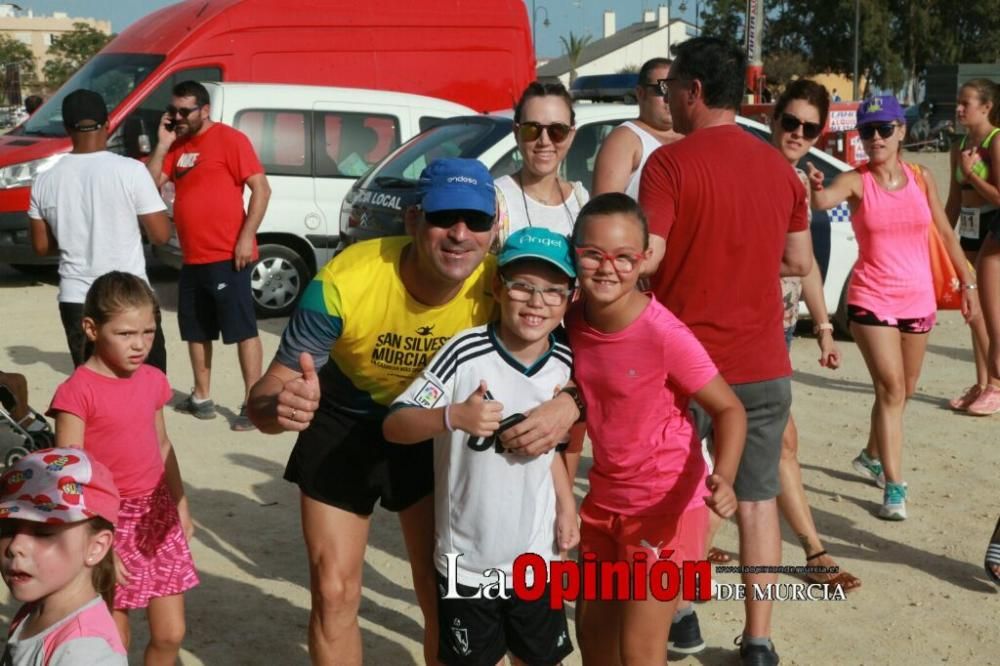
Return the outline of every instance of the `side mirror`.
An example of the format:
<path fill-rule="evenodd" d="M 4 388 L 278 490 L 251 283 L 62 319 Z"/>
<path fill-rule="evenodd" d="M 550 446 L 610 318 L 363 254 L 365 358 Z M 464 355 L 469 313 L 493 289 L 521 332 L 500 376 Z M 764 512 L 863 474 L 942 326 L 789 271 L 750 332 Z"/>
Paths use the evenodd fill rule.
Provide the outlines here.
<path fill-rule="evenodd" d="M 130 157 L 137 158 L 150 154 L 152 150 L 151 140 L 146 128 L 144 120 L 137 114 L 133 114 L 126 119 L 124 124 L 123 133 L 125 148 L 125 154 Z"/>

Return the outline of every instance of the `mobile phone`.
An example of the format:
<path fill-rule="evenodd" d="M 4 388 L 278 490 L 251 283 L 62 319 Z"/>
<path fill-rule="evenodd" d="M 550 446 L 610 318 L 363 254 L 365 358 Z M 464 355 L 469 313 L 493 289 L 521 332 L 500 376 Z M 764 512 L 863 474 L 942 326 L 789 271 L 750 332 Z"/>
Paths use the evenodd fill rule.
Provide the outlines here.
<path fill-rule="evenodd" d="M 168 120 L 164 125 L 164 126 L 166 130 L 171 132 L 175 131 L 175 127 L 176 123 L 172 120 Z"/>
<path fill-rule="evenodd" d="M 495 451 L 498 453 L 504 453 L 508 451 L 502 444 L 499 436 L 503 432 L 526 419 L 526 416 L 521 413 L 515 413 L 500 421 L 499 425 L 493 436 L 495 444 Z"/>

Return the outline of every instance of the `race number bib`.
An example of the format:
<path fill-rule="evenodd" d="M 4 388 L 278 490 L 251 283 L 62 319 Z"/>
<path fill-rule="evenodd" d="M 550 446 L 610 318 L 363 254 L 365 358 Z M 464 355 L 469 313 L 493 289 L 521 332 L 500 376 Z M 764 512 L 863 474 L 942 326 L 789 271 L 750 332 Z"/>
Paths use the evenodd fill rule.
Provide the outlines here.
<path fill-rule="evenodd" d="M 963 238 L 976 239 L 980 238 L 980 208 L 962 208 L 961 210 L 959 220 L 959 236 Z"/>

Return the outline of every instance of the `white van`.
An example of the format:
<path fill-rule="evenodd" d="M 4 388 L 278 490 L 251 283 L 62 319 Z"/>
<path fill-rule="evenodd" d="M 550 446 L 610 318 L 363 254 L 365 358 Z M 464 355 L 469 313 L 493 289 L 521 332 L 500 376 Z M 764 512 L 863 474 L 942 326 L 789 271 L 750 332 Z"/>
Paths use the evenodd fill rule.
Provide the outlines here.
<path fill-rule="evenodd" d="M 257 235 L 261 259 L 254 265 L 251 282 L 259 318 L 290 314 L 308 281 L 332 256 L 339 240 L 339 218 L 342 200 L 357 178 L 406 140 L 446 118 L 476 113 L 463 105 L 418 95 L 363 89 L 294 85 L 223 83 L 205 83 L 211 98 L 211 117 L 242 131 L 250 138 L 265 169 L 272 192 L 268 208 Z M 182 262 L 176 234 L 169 243 L 154 250 L 158 259 L 177 268 Z M 163 195 L 170 207 L 173 202 L 172 184 L 167 185 Z"/>

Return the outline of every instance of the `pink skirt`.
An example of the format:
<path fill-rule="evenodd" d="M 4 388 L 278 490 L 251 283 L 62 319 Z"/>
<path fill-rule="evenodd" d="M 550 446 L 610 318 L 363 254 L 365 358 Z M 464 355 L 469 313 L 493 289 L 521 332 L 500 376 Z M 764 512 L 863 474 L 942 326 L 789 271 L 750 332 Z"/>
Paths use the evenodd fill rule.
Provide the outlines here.
<path fill-rule="evenodd" d="M 175 502 L 163 478 L 153 493 L 147 496 L 123 499 L 120 504 L 119 521 L 115 534 L 114 550 L 129 573 L 128 586 L 116 585 L 114 608 L 124 610 L 148 607 L 150 599 L 180 594 L 196 586 L 199 582 L 189 547 L 183 532 Z"/>

